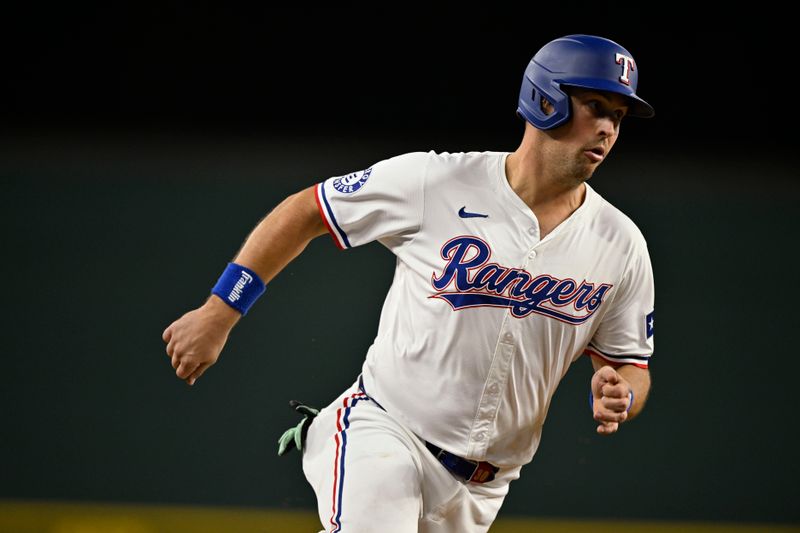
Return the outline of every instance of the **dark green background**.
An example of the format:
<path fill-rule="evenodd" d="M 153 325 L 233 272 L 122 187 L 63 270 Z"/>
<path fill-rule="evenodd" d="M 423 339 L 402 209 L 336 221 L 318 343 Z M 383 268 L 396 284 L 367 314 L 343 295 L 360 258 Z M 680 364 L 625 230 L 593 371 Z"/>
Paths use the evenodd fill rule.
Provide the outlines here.
<path fill-rule="evenodd" d="M 447 12 L 365 13 L 368 23 L 333 17 L 337 10 L 309 13 L 167 3 L 153 9 L 118 3 L 95 9 L 19 7 L 5 17 L 10 30 L 2 33 L 5 83 L 0 84 L 0 223 L 4 253 L 0 394 L 0 497 L 296 508 L 313 509 L 313 493 L 303 478 L 298 455 L 276 457 L 277 438 L 297 420 L 286 403 L 293 398 L 323 406 L 354 380 L 375 332 L 383 297 L 392 279 L 394 257 L 377 243 L 342 253 L 324 235 L 273 281 L 250 314 L 237 325 L 219 362 L 191 389 L 173 375 L 160 334 L 172 320 L 201 303 L 252 227 L 285 196 L 332 175 L 344 174 L 405 151 L 515 150 L 523 128 L 514 113 L 521 73 L 535 50 L 552 38 L 575 31 L 612 36 L 631 50 L 641 68 L 640 93 L 657 108 L 655 120 L 626 122 L 615 150 L 591 180 L 593 187 L 637 222 L 648 240 L 656 278 L 657 321 L 652 394 L 644 415 L 610 438 L 597 437 L 586 403 L 590 364 L 584 360 L 569 371 L 555 397 L 537 456 L 513 485 L 500 516 L 524 514 L 536 516 L 798 522 L 796 441 L 798 284 L 797 280 L 798 186 L 794 137 L 775 133 L 797 122 L 790 92 L 770 92 L 784 65 L 772 11 L 762 37 L 752 12 L 736 24 L 691 24 L 678 15 L 659 32 L 647 24 L 652 15 L 577 10 L 557 25 L 532 25 L 545 16 L 545 8 Z"/>

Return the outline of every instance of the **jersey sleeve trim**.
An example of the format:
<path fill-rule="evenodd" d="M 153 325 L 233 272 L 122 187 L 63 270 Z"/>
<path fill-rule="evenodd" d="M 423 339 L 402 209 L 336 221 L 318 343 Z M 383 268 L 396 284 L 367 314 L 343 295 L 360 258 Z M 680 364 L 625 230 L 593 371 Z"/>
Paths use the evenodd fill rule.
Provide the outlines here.
<path fill-rule="evenodd" d="M 351 245 L 345 233 L 338 224 L 325 194 L 324 186 L 324 182 L 320 182 L 317 186 L 315 192 L 315 198 L 321 216 L 336 245 L 340 249 L 351 248 Z"/>
<path fill-rule="evenodd" d="M 640 368 L 647 369 L 649 364 L 650 355 L 613 355 L 602 352 L 593 346 L 589 346 L 585 349 L 584 353 L 591 356 L 592 355 L 599 357 L 614 364 L 632 364 Z"/>

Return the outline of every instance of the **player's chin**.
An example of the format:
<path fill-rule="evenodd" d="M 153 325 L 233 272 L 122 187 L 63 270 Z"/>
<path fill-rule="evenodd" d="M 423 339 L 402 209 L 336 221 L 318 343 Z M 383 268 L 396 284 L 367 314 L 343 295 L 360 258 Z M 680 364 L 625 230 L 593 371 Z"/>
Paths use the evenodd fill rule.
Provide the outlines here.
<path fill-rule="evenodd" d="M 590 167 L 581 169 L 581 171 L 577 172 L 575 175 L 576 182 L 579 184 L 587 181 L 591 178 L 594 173 L 596 166 L 592 166 Z"/>
<path fill-rule="evenodd" d="M 601 164 L 602 164 L 603 160 L 595 162 L 586 161 L 583 167 L 585 178 L 583 179 L 587 180 L 591 177 Z"/>
<path fill-rule="evenodd" d="M 600 162 L 595 163 L 586 160 L 582 160 L 576 166 L 573 174 L 578 182 L 584 182 L 590 179 L 600 164 Z"/>

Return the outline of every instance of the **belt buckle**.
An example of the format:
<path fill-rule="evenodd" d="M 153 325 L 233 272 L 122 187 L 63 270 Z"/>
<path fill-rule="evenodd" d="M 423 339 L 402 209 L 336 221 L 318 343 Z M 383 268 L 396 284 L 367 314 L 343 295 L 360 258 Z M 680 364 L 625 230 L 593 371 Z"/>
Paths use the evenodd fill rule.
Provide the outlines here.
<path fill-rule="evenodd" d="M 472 482 L 474 477 L 478 470 L 480 466 L 480 463 L 472 460 L 464 459 L 464 461 L 472 465 L 474 465 L 474 468 L 470 475 L 466 479 L 467 482 Z"/>

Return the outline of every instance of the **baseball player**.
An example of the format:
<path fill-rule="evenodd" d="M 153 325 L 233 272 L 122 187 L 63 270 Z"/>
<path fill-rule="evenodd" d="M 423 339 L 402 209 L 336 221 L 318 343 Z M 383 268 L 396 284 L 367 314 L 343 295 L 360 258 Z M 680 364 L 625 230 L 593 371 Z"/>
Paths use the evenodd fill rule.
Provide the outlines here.
<path fill-rule="evenodd" d="M 517 113 L 526 123 L 521 143 L 514 152 L 405 153 L 343 176 L 335 176 L 287 198 L 256 226 L 218 281 L 206 303 L 173 322 L 162 334 L 176 375 L 192 385 L 218 357 L 233 326 L 263 292 L 265 284 L 301 253 L 309 241 L 327 231 L 338 248 L 345 249 L 378 241 L 397 256 L 394 279 L 384 304 L 377 333 L 360 373 L 342 394 L 321 410 L 295 402 L 291 403 L 304 418 L 280 438 L 279 455 L 298 447 L 305 476 L 316 493 L 320 520 L 326 532 L 487 532 L 513 481 L 535 454 L 553 393 L 571 364 L 586 354 L 596 369 L 587 391 L 598 434 L 609 435 L 642 411 L 650 386 L 648 362 L 653 352 L 654 282 L 646 241 L 633 221 L 601 197 L 587 182 L 614 146 L 624 117 L 652 117 L 654 109 L 636 94 L 639 69 L 629 51 L 611 40 L 591 35 L 570 35 L 550 41 L 535 54 L 524 74 Z"/>

